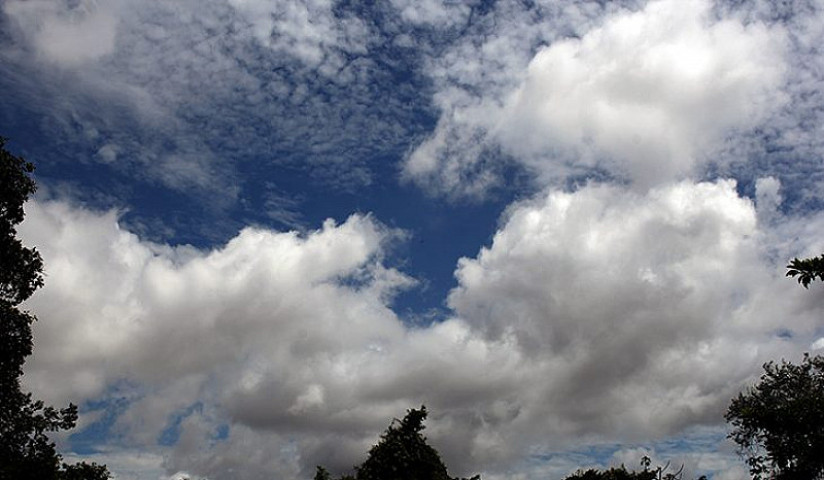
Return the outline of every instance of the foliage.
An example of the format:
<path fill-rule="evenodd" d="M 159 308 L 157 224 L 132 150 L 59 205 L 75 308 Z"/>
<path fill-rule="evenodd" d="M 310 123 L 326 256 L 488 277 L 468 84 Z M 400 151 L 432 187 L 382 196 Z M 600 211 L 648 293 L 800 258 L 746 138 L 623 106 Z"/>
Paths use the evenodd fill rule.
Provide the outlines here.
<path fill-rule="evenodd" d="M 4 138 L 0 137 L 0 237 L 0 480 L 54 479 L 59 480 L 93 480 L 109 478 L 108 472 L 104 466 L 83 463 L 76 465 L 61 464 L 61 459 L 47 433 L 72 428 L 77 420 L 77 410 L 74 404 L 59 410 L 33 399 L 31 394 L 21 391 L 20 379 L 25 358 L 31 354 L 33 343 L 31 325 L 36 317 L 18 309 L 19 304 L 28 298 L 43 284 L 42 259 L 35 249 L 25 247 L 17 237 L 16 227 L 24 218 L 23 204 L 35 190 L 35 184 L 29 175 L 34 169 L 32 164 L 6 151 Z"/>
<path fill-rule="evenodd" d="M 380 441 L 370 449 L 368 458 L 359 466 L 355 466 L 355 476 L 341 476 L 338 480 L 458 480 L 448 476 L 447 469 L 436 450 L 426 443 L 426 439 L 420 432 L 425 428 L 423 423 L 427 415 L 427 409 L 423 406 L 419 409 L 410 409 L 402 420 L 395 419 L 381 437 Z M 318 467 L 314 480 L 331 480 L 329 473 L 322 467 Z M 480 480 L 479 475 L 469 480 Z"/>
<path fill-rule="evenodd" d="M 803 363 L 797 365 L 784 361 L 780 364 L 769 362 L 763 366 L 765 372 L 756 385 L 732 400 L 725 417 L 734 429 L 729 435 L 739 447 L 740 453 L 746 457 L 751 472 L 756 480 L 769 478 L 782 479 L 807 479 L 824 478 L 824 394 L 824 357 L 804 355 Z"/>
<path fill-rule="evenodd" d="M 315 475 L 312 480 L 331 480 L 331 477 L 329 473 L 325 468 L 321 466 L 317 466 Z"/>
<path fill-rule="evenodd" d="M 601 471 L 594 469 L 589 469 L 585 471 L 580 470 L 564 480 L 682 480 L 683 465 L 678 471 L 671 473 L 667 473 L 669 466 L 669 462 L 664 466 L 651 470 L 650 467 L 651 462 L 649 457 L 645 456 L 641 459 L 642 471 L 629 471 L 622 465 L 619 467 L 613 467 L 608 470 Z M 706 480 L 706 477 L 702 476 L 697 480 Z"/>
<path fill-rule="evenodd" d="M 110 478 L 107 467 L 93 462 L 91 464 L 83 462 L 75 464 L 69 464 L 63 463 L 62 470 L 58 476 L 58 480 L 101 480 Z"/>
<path fill-rule="evenodd" d="M 614 467 L 607 470 L 600 471 L 595 469 L 589 469 L 585 471 L 579 471 L 569 476 L 564 480 L 656 480 L 657 478 L 654 472 L 646 470 L 639 472 L 632 472 L 628 471 L 622 466 L 617 468 Z"/>
<path fill-rule="evenodd" d="M 807 288 L 812 281 L 818 279 L 824 282 L 824 254 L 820 256 L 804 259 L 794 258 L 786 268 L 788 269 L 786 276 L 791 277 L 798 277 L 797 282 Z"/>
<path fill-rule="evenodd" d="M 426 439 L 419 433 L 424 429 L 423 422 L 427 415 L 427 410 L 423 406 L 420 410 L 410 409 L 404 419 L 399 422 L 394 422 L 381 437 L 381 441 L 370 450 L 367 460 L 360 466 L 356 468 L 356 479 L 361 480 L 416 480 L 420 479 L 439 480 L 449 480 L 446 468 L 437 452 L 426 443 Z"/>

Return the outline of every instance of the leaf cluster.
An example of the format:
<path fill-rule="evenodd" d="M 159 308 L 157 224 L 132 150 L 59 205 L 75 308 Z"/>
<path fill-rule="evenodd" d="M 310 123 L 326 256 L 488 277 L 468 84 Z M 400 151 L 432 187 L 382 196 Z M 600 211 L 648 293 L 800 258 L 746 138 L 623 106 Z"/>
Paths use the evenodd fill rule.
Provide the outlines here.
<path fill-rule="evenodd" d="M 682 480 L 683 464 L 678 471 L 672 472 L 667 472 L 670 466 L 669 462 L 662 467 L 658 467 L 654 469 L 650 469 L 651 461 L 648 456 L 644 456 L 641 461 L 642 471 L 628 471 L 624 465 L 606 470 L 589 469 L 585 471 L 580 470 L 564 480 Z M 698 480 L 707 480 L 705 476 L 701 476 Z"/>
<path fill-rule="evenodd" d="M 771 478 L 780 479 L 812 479 L 824 477 L 824 357 L 805 355 L 801 364 L 797 365 L 784 361 L 780 363 L 768 362 L 763 366 L 764 372 L 758 383 L 732 400 L 725 417 L 733 429 L 729 436 L 739 447 L 739 451 L 747 460 L 751 473 L 756 480 Z"/>
<path fill-rule="evenodd" d="M 640 472 L 632 471 L 628 471 L 623 465 L 619 467 L 615 467 L 605 470 L 589 469 L 585 471 L 580 470 L 569 476 L 564 480 L 658 480 L 654 472 L 646 470 Z"/>
<path fill-rule="evenodd" d="M 22 243 L 16 236 L 16 225 L 23 221 L 24 215 L 23 204 L 36 190 L 34 182 L 29 175 L 34 169 L 33 165 L 5 150 L 6 139 L 0 137 L 0 210 L 0 281 L 0 300 L 15 306 L 31 296 L 37 288 L 43 285 L 42 272 L 43 264 L 39 253 L 34 249 L 25 248 Z"/>
<path fill-rule="evenodd" d="M 797 278 L 798 283 L 807 288 L 813 280 L 817 280 L 824 281 L 824 254 L 820 256 L 804 259 L 794 258 L 786 267 L 788 270 L 785 276 Z"/>

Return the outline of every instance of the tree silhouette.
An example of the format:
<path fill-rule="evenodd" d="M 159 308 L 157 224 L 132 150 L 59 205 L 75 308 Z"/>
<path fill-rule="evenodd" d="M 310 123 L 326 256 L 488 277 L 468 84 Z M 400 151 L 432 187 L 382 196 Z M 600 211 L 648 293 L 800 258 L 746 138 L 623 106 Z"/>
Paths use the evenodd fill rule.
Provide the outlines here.
<path fill-rule="evenodd" d="M 807 288 L 812 281 L 818 279 L 824 282 L 824 255 L 803 259 L 794 258 L 786 267 L 788 270 L 785 276 L 797 278 L 798 283 Z"/>
<path fill-rule="evenodd" d="M 733 400 L 724 418 L 734 427 L 729 436 L 739 447 L 739 452 L 747 458 L 747 462 L 755 479 L 824 479 L 824 357 L 805 355 L 801 364 L 797 365 L 784 361 L 780 365 L 770 361 L 763 366 L 765 372 L 756 385 Z"/>
<path fill-rule="evenodd" d="M 426 439 L 420 432 L 425 428 L 423 422 L 427 415 L 426 409 L 423 405 L 420 409 L 410 409 L 404 419 L 398 422 L 393 422 L 382 436 L 380 442 L 372 448 L 366 461 L 360 466 L 356 468 L 356 479 L 363 480 L 450 480 L 446 468 L 437 451 L 426 443 Z"/>
<path fill-rule="evenodd" d="M 360 466 L 355 466 L 355 477 L 346 475 L 339 477 L 339 480 L 466 480 L 450 478 L 437 450 L 426 443 L 426 439 L 421 433 L 425 427 L 423 423 L 427 416 L 427 409 L 423 406 L 419 409 L 410 409 L 402 420 L 395 419 L 381 436 L 380 441 L 370 449 L 368 457 Z M 332 480 L 329 474 L 323 467 L 318 466 L 314 480 Z M 478 475 L 468 480 L 481 480 Z"/>
<path fill-rule="evenodd" d="M 569 476 L 564 480 L 682 480 L 684 467 L 683 464 L 680 469 L 674 472 L 667 472 L 670 465 L 669 461 L 665 466 L 660 466 L 654 469 L 650 469 L 651 460 L 648 456 L 644 456 L 641 461 L 642 471 L 628 471 L 624 465 L 606 470 L 589 469 L 585 471 L 581 470 Z M 697 480 L 707 480 L 706 476 L 701 476 Z"/>
<path fill-rule="evenodd" d="M 629 472 L 623 465 L 619 467 L 615 467 L 602 471 L 594 469 L 589 469 L 585 471 L 579 471 L 567 477 L 565 480 L 657 480 L 656 473 L 648 470 L 640 472 Z"/>
<path fill-rule="evenodd" d="M 0 138 L 0 480 L 94 480 L 110 478 L 104 466 L 83 463 L 76 465 L 65 464 L 55 449 L 55 444 L 48 438 L 47 433 L 73 428 L 77 419 L 77 409 L 73 404 L 59 410 L 33 399 L 31 394 L 21 391 L 20 379 L 25 358 L 32 353 L 33 343 L 31 325 L 36 317 L 18 308 L 19 304 L 29 298 L 43 283 L 41 255 L 33 248 L 26 248 L 17 237 L 16 227 L 24 218 L 23 204 L 35 190 L 35 184 L 30 175 L 34 168 L 32 164 L 6 151 L 4 138 Z"/>

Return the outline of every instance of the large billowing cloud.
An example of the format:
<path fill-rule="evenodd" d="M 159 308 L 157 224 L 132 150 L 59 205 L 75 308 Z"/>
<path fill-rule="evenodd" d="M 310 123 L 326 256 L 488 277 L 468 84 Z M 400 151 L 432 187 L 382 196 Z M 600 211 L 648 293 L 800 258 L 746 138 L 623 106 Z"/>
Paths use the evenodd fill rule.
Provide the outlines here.
<path fill-rule="evenodd" d="M 737 385 L 743 368 L 759 358 L 775 358 L 813 343 L 822 326 L 792 283 L 779 279 L 784 255 L 768 258 L 761 242 L 773 243 L 757 226 L 755 211 L 749 201 L 738 197 L 731 182 L 696 184 L 682 183 L 653 190 L 641 196 L 616 187 L 591 186 L 574 193 L 553 192 L 541 199 L 512 208 L 505 225 L 477 258 L 462 260 L 456 273 L 460 286 L 450 294 L 449 305 L 489 339 L 514 338 L 524 354 L 547 368 L 547 388 L 561 397 L 535 412 L 536 417 L 557 415 L 557 422 L 579 435 L 587 432 L 662 433 L 694 423 L 713 422 Z"/>
<path fill-rule="evenodd" d="M 648 185 L 690 172 L 699 155 L 711 150 L 733 128 L 743 129 L 754 126 L 779 104 L 782 96 L 776 93 L 783 71 L 780 46 L 782 33 L 756 23 L 746 26 L 734 20 L 712 21 L 709 16 L 710 5 L 702 0 L 684 2 L 652 2 L 642 11 L 608 20 L 604 26 L 589 32 L 581 40 L 563 40 L 539 51 L 530 64 L 525 82 L 506 102 L 503 116 L 494 132 L 510 153 L 527 158 L 537 167 L 556 150 L 572 149 L 577 167 L 590 162 L 597 167 L 602 157 L 608 170 Z M 557 169 L 557 165 L 541 166 L 544 171 Z M 595 158 L 581 162 L 581 156 Z"/>
<path fill-rule="evenodd" d="M 577 38 L 560 38 L 539 49 L 522 71 L 515 65 L 482 66 L 467 80 L 447 82 L 436 97 L 443 112 L 436 131 L 409 156 L 404 173 L 424 183 L 472 193 L 491 182 L 483 172 L 495 171 L 485 160 L 484 150 L 499 149 L 543 178 L 542 183 L 598 169 L 645 187 L 693 173 L 696 165 L 708 161 L 731 132 L 751 129 L 782 104 L 783 98 L 777 91 L 783 82 L 784 64 L 783 55 L 784 35 L 781 28 L 714 17 L 708 0 L 678 1 L 661 0 L 648 3 L 641 11 L 617 13 Z M 506 41 L 496 37 L 480 49 L 507 56 Z M 523 48 L 524 40 L 515 32 L 508 37 Z M 459 85 L 481 81 L 477 89 L 461 89 Z M 503 79 L 489 82 L 488 77 Z M 474 183 L 465 180 L 477 176 Z"/>
<path fill-rule="evenodd" d="M 219 478 L 305 477 L 318 462 L 343 470 L 358 461 L 386 422 L 411 407 L 425 402 L 433 412 L 429 435 L 456 471 L 507 472 L 530 452 L 559 451 L 592 442 L 633 442 L 664 437 L 698 425 L 717 425 L 730 397 L 769 359 L 795 356 L 822 335 L 822 302 L 782 277 L 784 258 L 819 246 L 824 224 L 819 217 L 781 224 L 782 232 L 762 224 L 751 201 L 739 197 L 731 181 L 712 183 L 679 183 L 640 194 L 618 187 L 590 185 L 574 193 L 555 192 L 512 207 L 491 245 L 457 266 L 458 285 L 448 298 L 456 317 L 430 326 L 406 327 L 389 308 L 392 293 L 412 282 L 400 272 L 382 266 L 383 246 L 398 235 L 369 217 L 354 216 L 338 226 L 331 222 L 306 236 L 248 228 L 222 248 L 209 252 L 150 244 L 117 227 L 115 213 L 91 213 L 59 203 L 29 203 L 22 234 L 43 253 L 47 268 L 47 284 L 28 305 L 38 315 L 36 351 L 27 366 L 26 383 L 49 401 L 116 399 L 126 402 L 114 426 L 121 448 L 162 452 L 166 469 Z M 161 448 L 156 443 L 177 417 L 175 445 Z"/>
<path fill-rule="evenodd" d="M 46 258 L 48 282 L 39 301 L 32 303 L 42 314 L 69 328 L 61 328 L 59 337 L 51 337 L 49 331 L 39 332 L 38 344 L 52 345 L 31 361 L 33 369 L 43 365 L 42 376 L 32 375 L 29 380 L 49 392 L 54 388 L 69 389 L 54 394 L 87 396 L 100 394 L 108 381 L 131 376 L 138 380 L 163 381 L 206 371 L 230 360 L 254 364 L 257 355 L 275 341 L 289 346 L 296 353 L 334 355 L 339 348 L 352 348 L 355 337 L 366 353 L 403 333 L 401 325 L 383 303 L 393 290 L 411 281 L 396 271 L 379 266 L 380 245 L 394 234 L 367 217 L 355 216 L 338 226 L 329 220 L 321 230 L 301 239 L 296 233 L 275 233 L 248 228 L 220 250 L 209 252 L 147 244 L 118 227 L 115 213 L 98 215 L 72 209 L 60 203 L 30 204 L 25 230 Z M 96 375 L 100 358 L 108 358 L 107 378 Z M 79 364 L 61 366 L 62 358 L 72 358 Z M 57 378 L 69 378 L 69 382 L 55 382 Z M 292 376 L 295 371 L 281 371 Z"/>
<path fill-rule="evenodd" d="M 320 230 L 304 236 L 247 228 L 221 249 L 209 252 L 151 244 L 118 227 L 116 213 L 91 213 L 59 203 L 30 203 L 21 233 L 41 251 L 47 264 L 47 284 L 29 304 L 42 320 L 36 324 L 37 352 L 27 364 L 26 384 L 53 403 L 99 399 L 129 403 L 115 427 L 123 447 L 151 451 L 173 416 L 190 408 L 169 461 L 175 468 L 222 479 L 232 467 L 239 471 L 233 478 L 259 478 L 255 472 L 278 472 L 292 464 L 284 479 L 306 474 L 319 462 L 338 468 L 349 468 L 390 418 L 417 404 L 462 405 L 474 396 L 498 395 L 510 387 L 509 373 L 519 357 L 502 344 L 475 340 L 465 323 L 455 320 L 428 328 L 409 330 L 388 307 L 395 290 L 409 286 L 413 280 L 381 264 L 383 246 L 399 235 L 366 216 L 353 216 L 339 226 L 328 220 Z M 220 425 L 232 425 L 228 440 L 215 440 Z M 288 449 L 296 441 L 299 450 Z"/>

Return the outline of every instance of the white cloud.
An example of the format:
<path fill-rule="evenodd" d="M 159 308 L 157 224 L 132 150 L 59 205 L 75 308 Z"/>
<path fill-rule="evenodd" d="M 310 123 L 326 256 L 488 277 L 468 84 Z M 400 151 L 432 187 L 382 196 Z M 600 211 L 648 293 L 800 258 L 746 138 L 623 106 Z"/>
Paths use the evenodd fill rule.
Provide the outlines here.
<path fill-rule="evenodd" d="M 273 2 L 258 0 L 229 0 L 229 4 L 242 13 L 252 27 L 255 36 L 262 44 L 274 49 L 294 56 L 312 68 L 320 67 L 320 71 L 330 75 L 340 73 L 346 60 L 339 52 L 346 52 L 350 54 L 364 54 L 369 36 L 365 26 L 361 20 L 353 16 L 338 17 L 334 11 L 335 2 L 328 0 Z"/>
<path fill-rule="evenodd" d="M 30 39 L 38 54 L 49 61 L 68 67 L 77 67 L 110 54 L 115 50 L 115 44 L 118 19 L 114 11 L 116 2 L 99 2 L 95 0 L 84 0 L 71 4 L 60 1 L 40 0 L 27 1 L 11 0 L 3 4 L 3 12 L 16 20 L 21 31 Z"/>
<path fill-rule="evenodd" d="M 411 284 L 409 277 L 381 265 L 382 247 L 398 235 L 367 216 L 353 216 L 339 226 L 328 220 L 321 229 L 304 236 L 246 228 L 222 248 L 210 252 L 147 243 L 117 226 L 117 212 L 93 213 L 57 202 L 30 202 L 21 234 L 44 255 L 48 284 L 27 304 L 41 319 L 35 324 L 36 352 L 27 364 L 26 384 L 41 397 L 54 404 L 91 399 L 127 399 L 129 405 L 115 424 L 120 446 L 139 451 L 157 448 L 155 442 L 172 415 L 199 401 L 204 407 L 184 420 L 182 437 L 168 458 L 168 472 L 186 471 L 211 477 L 232 467 L 239 470 L 235 478 L 255 478 L 255 472 L 281 472 L 286 479 L 306 474 L 317 462 L 348 469 L 389 419 L 422 402 L 441 409 L 464 405 L 475 396 L 496 396 L 512 388 L 511 372 L 520 355 L 508 350 L 506 343 L 478 341 L 462 321 L 454 320 L 424 329 L 407 329 L 387 306 L 394 292 Z M 214 440 L 215 428 L 224 423 L 232 426 L 229 440 Z M 110 389 L 123 381 L 130 385 L 128 393 Z"/>
<path fill-rule="evenodd" d="M 719 423 L 726 404 L 757 364 L 771 358 L 796 357 L 823 327 L 813 312 L 821 308 L 821 302 L 803 296 L 803 291 L 781 276 L 786 250 L 773 263 L 766 251 L 777 244 L 771 234 L 759 229 L 753 204 L 737 195 L 732 182 L 696 184 L 682 183 L 637 194 L 620 187 L 590 186 L 573 193 L 553 192 L 532 202 L 513 206 L 490 247 L 482 249 L 477 258 L 461 260 L 456 273 L 460 285 L 450 294 L 449 305 L 488 339 L 514 338 L 543 387 L 530 391 L 538 397 L 520 404 L 522 424 L 535 422 L 565 438 L 585 438 L 589 434 L 623 439 L 647 439 L 677 431 L 689 425 Z M 778 335 L 782 331 L 790 332 L 791 340 Z"/>
<path fill-rule="evenodd" d="M 648 3 L 641 11 L 617 13 L 578 38 L 559 39 L 538 50 L 522 71 L 516 62 L 493 61 L 481 67 L 484 74 L 505 80 L 480 84 L 480 93 L 458 88 L 455 82 L 447 82 L 435 96 L 444 98 L 441 120 L 434 134 L 410 155 L 405 168 L 406 176 L 448 188 L 463 188 L 460 172 L 486 169 L 478 149 L 499 147 L 542 177 L 541 185 L 567 175 L 599 168 L 647 187 L 689 174 L 732 132 L 754 127 L 782 103 L 781 87 L 785 68 L 783 60 L 784 33 L 780 28 L 757 23 L 743 24 L 736 20 L 713 20 L 707 0 L 674 1 L 661 0 Z M 511 38 L 495 38 L 482 46 L 497 52 L 493 57 L 520 57 L 529 44 L 517 33 Z M 456 138 L 480 147 L 464 150 L 449 148 Z"/>
<path fill-rule="evenodd" d="M 771 176 L 760 178 L 756 181 L 755 190 L 755 198 L 758 215 L 761 222 L 768 223 L 780 217 L 778 209 L 783 200 L 780 192 L 781 184 L 779 180 Z"/>
<path fill-rule="evenodd" d="M 401 16 L 405 21 L 415 25 L 431 26 L 442 28 L 458 26 L 466 22 L 473 9 L 468 5 L 456 2 L 452 3 L 444 2 L 440 0 L 424 0 L 420 1 L 402 0 L 392 0 L 393 7 L 398 10 Z"/>
<path fill-rule="evenodd" d="M 87 397 L 100 393 L 103 386 L 120 375 L 133 375 L 138 379 L 164 381 L 206 371 L 223 362 L 239 360 L 266 346 L 274 334 L 282 341 L 304 342 L 311 353 L 319 348 L 347 345 L 363 332 L 369 332 L 362 342 L 379 342 L 403 331 L 382 301 L 392 290 L 409 284 L 409 279 L 376 263 L 381 243 L 393 235 L 368 218 L 355 216 L 339 226 L 328 220 L 323 229 L 303 239 L 292 233 L 274 233 L 247 228 L 221 250 L 202 252 L 185 247 L 172 248 L 143 243 L 135 236 L 118 228 L 115 212 L 99 215 L 73 209 L 61 203 L 29 204 L 24 232 L 46 257 L 49 284 L 31 303 L 41 314 L 63 324 L 37 333 L 42 352 L 30 364 L 39 373 L 30 375 L 29 381 L 49 397 L 76 395 Z M 107 358 L 106 376 L 100 377 L 100 358 Z M 307 337 L 307 322 L 314 322 L 310 330 L 320 334 Z M 360 286 L 338 284 L 348 277 Z M 333 333 L 335 326 L 347 326 L 342 332 Z M 72 378 L 71 382 L 56 382 L 57 378 Z M 51 390 L 59 385 L 70 392 Z"/>
<path fill-rule="evenodd" d="M 387 305 L 392 292 L 411 283 L 402 273 L 382 266 L 383 245 L 397 235 L 368 216 L 354 216 L 338 226 L 331 222 L 305 236 L 246 228 L 223 247 L 209 252 L 147 243 L 117 226 L 117 213 L 92 213 L 57 202 L 29 202 L 21 234 L 42 252 L 47 268 L 46 286 L 27 304 L 37 315 L 35 353 L 27 364 L 26 384 L 52 403 L 126 397 L 128 406 L 113 426 L 121 449 L 163 455 L 166 473 L 185 472 L 211 478 L 305 478 L 318 463 L 343 471 L 360 460 L 383 427 L 407 408 L 425 403 L 432 412 L 427 434 L 455 473 L 507 474 L 532 451 L 558 452 L 589 443 L 659 439 L 699 424 L 717 425 L 729 399 L 771 358 L 794 358 L 821 335 L 822 301 L 782 277 L 783 258 L 815 243 L 824 231 L 823 218 L 804 218 L 769 231 L 759 224 L 753 203 L 737 196 L 732 182 L 669 185 L 642 194 L 618 187 L 592 185 L 573 193 L 554 192 L 512 207 L 491 246 L 457 266 L 458 285 L 448 300 L 457 317 L 425 327 L 405 327 Z M 164 449 L 155 444 L 172 416 L 197 402 L 200 406 L 182 419 L 178 444 Z M 525 478 L 539 478 L 542 466 L 523 466 Z M 127 390 L 112 390 L 112 385 L 126 381 Z M 216 435 L 223 424 L 229 428 L 226 438 Z M 779 245 L 774 258 L 764 245 Z M 113 444 L 108 455 L 122 455 Z"/>
<path fill-rule="evenodd" d="M 781 32 L 758 24 L 744 25 L 732 20 L 713 22 L 709 17 L 709 3 L 703 0 L 651 2 L 643 11 L 610 19 L 601 27 L 587 33 L 582 39 L 557 42 L 539 51 L 530 64 L 526 81 L 506 104 L 504 114 L 494 132 L 507 149 L 543 172 L 557 170 L 557 165 L 543 165 L 554 150 L 572 149 L 578 163 L 582 156 L 593 156 L 592 163 L 597 166 L 603 157 L 608 169 L 644 185 L 649 185 L 691 172 L 694 164 L 732 129 L 753 127 L 780 103 L 781 95 L 776 93 L 782 79 Z"/>
<path fill-rule="evenodd" d="M 451 195 L 482 196 L 488 188 L 500 181 L 496 174 L 500 166 L 485 160 L 489 149 L 494 149 L 486 132 L 499 116 L 503 102 L 519 85 L 525 75 L 527 67 L 538 46 L 549 43 L 564 35 L 582 35 L 594 25 L 600 17 L 629 2 L 611 2 L 603 6 L 592 2 L 536 2 L 529 8 L 516 1 L 499 1 L 487 14 L 471 13 L 464 27 L 466 33 L 438 55 L 425 56 L 425 72 L 431 79 L 435 90 L 431 101 L 441 112 L 435 131 L 410 152 L 404 164 L 403 177 L 417 182 L 420 186 L 436 192 L 447 192 Z M 438 17 L 443 10 L 423 8 L 422 18 Z M 443 22 L 426 22 L 444 27 Z M 404 8 L 402 4 L 395 2 L 396 7 Z"/>

